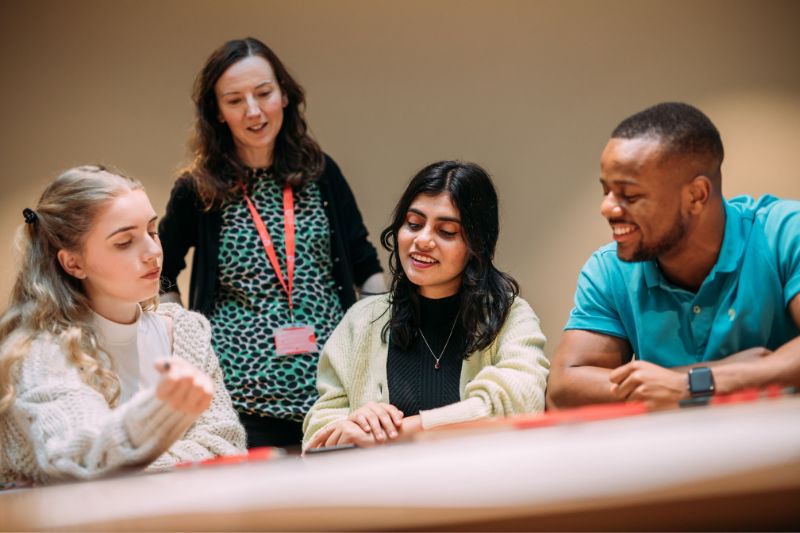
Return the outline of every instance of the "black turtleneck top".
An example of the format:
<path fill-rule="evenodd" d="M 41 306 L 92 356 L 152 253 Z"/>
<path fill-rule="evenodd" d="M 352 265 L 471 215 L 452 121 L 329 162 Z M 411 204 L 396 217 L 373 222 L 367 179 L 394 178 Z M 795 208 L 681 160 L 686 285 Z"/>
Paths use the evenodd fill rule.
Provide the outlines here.
<path fill-rule="evenodd" d="M 420 334 L 405 351 L 397 346 L 390 337 L 387 361 L 387 376 L 390 402 L 407 416 L 417 415 L 421 410 L 427 410 L 451 404 L 460 401 L 459 387 L 462 364 L 465 354 L 466 336 L 462 326 L 456 319 L 460 301 L 460 294 L 441 299 L 430 299 L 420 296 L 421 330 L 430 347 L 430 351 Z M 444 347 L 454 323 L 452 335 L 436 369 L 436 359 L 431 351 L 438 357 Z"/>

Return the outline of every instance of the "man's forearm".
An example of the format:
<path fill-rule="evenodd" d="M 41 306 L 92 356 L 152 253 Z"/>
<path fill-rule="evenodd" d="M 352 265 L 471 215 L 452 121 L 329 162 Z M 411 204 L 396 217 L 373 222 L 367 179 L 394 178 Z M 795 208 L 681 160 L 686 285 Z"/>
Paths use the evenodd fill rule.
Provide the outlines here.
<path fill-rule="evenodd" d="M 578 366 L 560 369 L 552 374 L 547 388 L 547 408 L 566 408 L 601 403 L 609 403 L 619 401 L 611 393 L 609 377 L 611 370 L 605 368 L 590 366 Z"/>
<path fill-rule="evenodd" d="M 725 365 L 736 364 L 744 362 L 755 361 L 767 356 L 773 352 L 763 347 L 753 347 L 730 355 L 722 359 L 714 361 L 704 361 L 688 365 L 670 368 L 674 371 L 684 372 L 688 373 L 690 369 L 698 367 L 705 367 L 714 368 Z"/>
<path fill-rule="evenodd" d="M 746 388 L 761 387 L 769 385 L 794 386 L 800 386 L 800 336 L 782 346 L 768 356 L 750 360 L 715 366 L 713 372 L 717 393 L 729 393 Z"/>

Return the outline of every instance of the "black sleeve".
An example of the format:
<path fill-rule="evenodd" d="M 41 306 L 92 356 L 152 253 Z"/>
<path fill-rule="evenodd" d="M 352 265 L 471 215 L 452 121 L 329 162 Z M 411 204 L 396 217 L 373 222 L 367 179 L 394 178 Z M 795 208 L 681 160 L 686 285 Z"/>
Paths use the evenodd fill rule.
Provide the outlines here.
<path fill-rule="evenodd" d="M 383 272 L 375 248 L 368 239 L 368 231 L 364 224 L 354 196 L 338 166 L 327 154 L 325 176 L 328 180 L 332 197 L 344 243 L 347 248 L 350 261 L 350 265 L 354 283 L 358 286 L 362 285 L 372 274 Z"/>
<path fill-rule="evenodd" d="M 165 213 L 159 224 L 158 230 L 163 252 L 163 262 L 161 278 L 161 288 L 162 292 L 178 291 L 177 280 L 178 275 L 186 266 L 185 257 L 189 249 L 197 244 L 197 219 L 199 211 L 199 203 L 191 176 L 183 175 L 177 179 L 172 189 Z"/>

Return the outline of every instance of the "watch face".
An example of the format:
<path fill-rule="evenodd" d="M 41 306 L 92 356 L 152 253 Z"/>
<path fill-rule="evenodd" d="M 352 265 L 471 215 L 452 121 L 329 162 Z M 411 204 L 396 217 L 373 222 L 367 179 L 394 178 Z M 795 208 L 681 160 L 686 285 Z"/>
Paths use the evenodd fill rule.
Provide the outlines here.
<path fill-rule="evenodd" d="M 689 389 L 692 396 L 707 395 L 711 395 L 714 390 L 713 374 L 710 369 L 706 367 L 699 367 L 691 370 L 689 374 Z"/>

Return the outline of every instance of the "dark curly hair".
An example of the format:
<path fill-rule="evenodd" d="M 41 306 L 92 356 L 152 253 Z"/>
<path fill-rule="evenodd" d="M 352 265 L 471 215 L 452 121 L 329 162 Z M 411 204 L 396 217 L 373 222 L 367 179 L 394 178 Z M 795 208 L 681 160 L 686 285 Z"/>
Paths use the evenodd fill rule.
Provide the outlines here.
<path fill-rule="evenodd" d="M 413 177 L 394 210 L 392 222 L 381 234 L 381 243 L 390 253 L 389 266 L 392 277 L 390 293 L 391 318 L 383 330 L 382 337 L 385 343 L 390 333 L 393 342 L 405 350 L 417 339 L 420 318 L 418 287 L 409 281 L 402 267 L 397 246 L 397 235 L 406 219 L 407 212 L 414 199 L 421 194 L 433 196 L 446 193 L 459 211 L 463 233 L 468 249 L 468 260 L 461 276 L 460 321 L 467 334 L 466 355 L 489 346 L 493 342 L 506 319 L 514 299 L 519 293 L 519 286 L 511 276 L 498 270 L 492 263 L 499 232 L 498 199 L 489 174 L 477 164 L 454 161 L 442 161 L 426 166 Z"/>
<path fill-rule="evenodd" d="M 206 210 L 211 209 L 232 196 L 239 180 L 247 177 L 247 168 L 239 159 L 229 127 L 218 120 L 219 109 L 214 88 L 218 80 L 229 67 L 247 57 L 262 56 L 271 66 L 276 76 L 278 85 L 288 101 L 284 109 L 283 123 L 276 139 L 272 170 L 275 179 L 297 186 L 309 180 L 316 179 L 323 171 L 324 157 L 320 147 L 310 136 L 304 115 L 305 103 L 305 93 L 299 83 L 294 79 L 274 52 L 262 42 L 251 37 L 226 42 L 210 55 L 194 82 L 193 99 L 196 110 L 196 122 L 191 144 L 194 159 L 189 168 L 183 172 L 190 174 Z"/>

